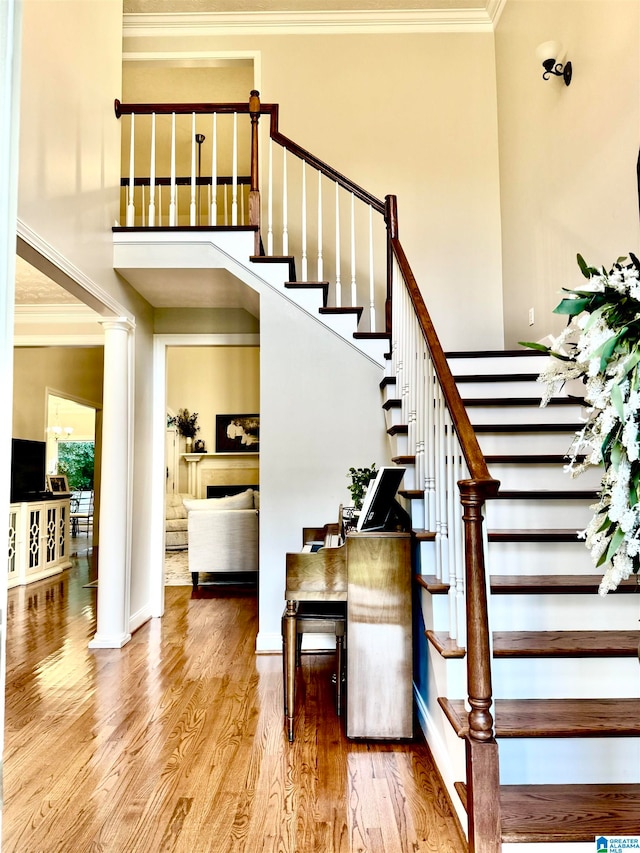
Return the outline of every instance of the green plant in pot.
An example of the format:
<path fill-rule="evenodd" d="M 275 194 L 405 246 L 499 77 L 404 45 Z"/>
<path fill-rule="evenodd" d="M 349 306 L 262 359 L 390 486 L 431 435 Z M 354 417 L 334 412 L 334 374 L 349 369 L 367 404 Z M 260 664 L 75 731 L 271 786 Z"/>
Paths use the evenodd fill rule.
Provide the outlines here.
<path fill-rule="evenodd" d="M 370 467 L 360 468 L 351 467 L 348 472 L 347 476 L 351 478 L 351 485 L 348 487 L 353 501 L 354 509 L 358 511 L 362 509 L 363 501 L 370 481 L 376 477 L 377 470 L 374 462 Z"/>

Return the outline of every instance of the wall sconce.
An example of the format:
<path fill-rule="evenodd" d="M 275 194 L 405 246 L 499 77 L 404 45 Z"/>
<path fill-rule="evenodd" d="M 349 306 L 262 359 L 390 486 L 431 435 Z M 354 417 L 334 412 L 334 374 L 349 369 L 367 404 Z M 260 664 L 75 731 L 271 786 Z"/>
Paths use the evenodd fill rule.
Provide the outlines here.
<path fill-rule="evenodd" d="M 572 63 L 567 60 L 564 64 L 558 60 L 563 57 L 563 50 L 562 45 L 557 42 L 549 41 L 537 46 L 536 55 L 541 62 L 544 69 L 543 76 L 543 80 L 548 80 L 552 75 L 564 78 L 565 86 L 569 86 L 572 78 Z"/>

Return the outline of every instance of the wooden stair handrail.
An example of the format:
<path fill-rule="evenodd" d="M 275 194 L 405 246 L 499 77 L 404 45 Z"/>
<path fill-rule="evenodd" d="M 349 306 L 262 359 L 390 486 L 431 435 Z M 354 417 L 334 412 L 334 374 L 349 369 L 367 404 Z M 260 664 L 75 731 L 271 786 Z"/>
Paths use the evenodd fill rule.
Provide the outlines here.
<path fill-rule="evenodd" d="M 466 655 L 468 700 L 470 708 L 466 741 L 468 837 L 470 853 L 497 853 L 501 848 L 501 825 L 499 799 L 499 758 L 492 714 L 492 688 L 488 612 L 483 536 L 483 508 L 486 499 L 497 496 L 500 482 L 492 478 L 423 298 L 399 239 L 395 199 L 388 197 L 387 202 L 390 213 L 388 217 L 390 253 L 395 257 L 426 345 L 470 475 L 469 479 L 458 482 L 463 513 L 466 595 L 467 644 Z"/>
<path fill-rule="evenodd" d="M 500 484 L 490 474 L 473 428 L 423 298 L 401 244 L 397 236 L 391 236 L 390 241 L 392 250 L 404 278 L 413 307 L 432 360 L 469 471 L 470 477 L 486 499 L 497 494 Z"/>

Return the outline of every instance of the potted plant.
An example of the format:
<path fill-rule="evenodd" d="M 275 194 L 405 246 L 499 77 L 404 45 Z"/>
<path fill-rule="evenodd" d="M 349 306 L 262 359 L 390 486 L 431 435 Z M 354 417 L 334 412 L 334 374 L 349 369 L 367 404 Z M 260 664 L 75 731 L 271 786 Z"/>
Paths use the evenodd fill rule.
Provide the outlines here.
<path fill-rule="evenodd" d="M 371 480 L 376 478 L 377 470 L 374 462 L 370 467 L 360 468 L 351 467 L 348 472 L 347 476 L 351 478 L 351 483 L 348 487 L 352 497 L 354 509 L 360 511 L 362 507 L 367 488 Z"/>

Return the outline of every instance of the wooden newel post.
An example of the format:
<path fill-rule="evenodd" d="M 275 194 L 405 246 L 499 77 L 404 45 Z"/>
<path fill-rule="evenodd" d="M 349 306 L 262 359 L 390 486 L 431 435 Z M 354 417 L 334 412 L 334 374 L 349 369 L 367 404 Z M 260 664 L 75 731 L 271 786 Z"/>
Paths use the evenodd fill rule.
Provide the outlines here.
<path fill-rule="evenodd" d="M 385 302 L 385 331 L 389 333 L 392 331 L 392 298 L 393 276 L 393 254 L 391 241 L 398 238 L 397 207 L 397 196 L 388 194 L 385 198 L 385 220 L 387 231 L 387 286 Z"/>
<path fill-rule="evenodd" d="M 467 810 L 469 825 L 469 853 L 498 853 L 501 849 L 498 748 L 495 738 L 491 711 L 492 699 L 491 667 L 485 567 L 482 529 L 485 492 L 475 481 L 463 481 L 459 483 L 463 515 L 465 543 L 467 633 L 467 667 L 469 714 L 469 731 L 466 742 L 467 786 Z"/>
<path fill-rule="evenodd" d="M 255 238 L 254 255 L 260 255 L 260 203 L 259 180 L 259 142 L 258 127 L 260 115 L 260 99 L 258 90 L 250 91 L 249 108 L 251 123 L 251 180 L 249 196 L 249 224 L 257 227 Z"/>

